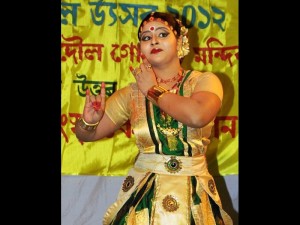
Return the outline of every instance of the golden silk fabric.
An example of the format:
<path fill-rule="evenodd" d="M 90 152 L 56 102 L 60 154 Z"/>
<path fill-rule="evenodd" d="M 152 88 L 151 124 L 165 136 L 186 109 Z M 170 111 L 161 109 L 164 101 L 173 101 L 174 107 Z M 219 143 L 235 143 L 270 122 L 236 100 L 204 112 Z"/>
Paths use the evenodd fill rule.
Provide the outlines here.
<path fill-rule="evenodd" d="M 204 155 L 198 155 L 193 157 L 177 156 L 176 158 L 182 162 L 182 169 L 175 174 L 168 172 L 164 165 L 170 156 L 155 154 L 146 154 L 140 153 L 133 168 L 129 172 L 127 177 L 132 177 L 133 185 L 127 190 L 122 189 L 119 194 L 118 199 L 114 204 L 109 207 L 104 217 L 103 224 L 108 225 L 113 221 L 116 215 L 133 193 L 144 185 L 151 173 L 156 173 L 155 177 L 151 182 L 155 181 L 154 194 L 151 207 L 151 217 L 149 213 L 150 208 L 145 208 L 139 211 L 135 207 L 131 207 L 125 222 L 131 225 L 135 224 L 139 225 L 160 224 L 171 224 L 182 225 L 191 224 L 191 214 L 196 225 L 216 225 L 209 197 L 218 205 L 223 222 L 227 225 L 232 225 L 232 221 L 229 215 L 222 209 L 222 205 L 212 177 L 207 170 L 206 160 Z M 197 194 L 201 200 L 200 204 L 195 204 L 193 200 L 193 189 L 195 189 Z M 193 188 L 190 177 L 195 175 L 198 184 Z M 149 182 L 144 193 L 148 192 L 151 185 Z M 114 221 L 115 223 L 119 221 Z"/>
<path fill-rule="evenodd" d="M 211 131 L 213 125 L 213 121 L 203 128 L 198 129 L 187 127 L 186 133 L 181 132 L 179 137 L 183 144 L 181 156 L 167 155 L 163 153 L 163 144 L 159 137 L 154 116 L 154 108 L 151 102 L 146 100 L 143 94 L 138 91 L 137 85 L 134 83 L 114 94 L 108 99 L 107 104 L 106 112 L 115 124 L 121 125 L 129 119 L 136 138 L 136 143 L 139 150 L 139 154 L 136 159 L 134 166 L 129 172 L 119 193 L 117 201 L 108 208 L 103 220 L 103 225 L 128 224 L 132 225 L 155 224 L 171 224 L 182 225 L 191 224 L 192 220 L 197 225 L 209 225 L 222 224 L 215 221 L 221 220 L 227 225 L 231 225 L 232 221 L 230 217 L 222 208 L 221 202 L 212 176 L 208 173 L 206 159 L 205 155 Z M 192 71 L 184 82 L 182 88 L 184 96 L 189 96 L 195 91 L 210 91 L 219 96 L 221 100 L 223 95 L 222 87 L 216 76 L 210 73 L 203 73 L 196 71 Z M 218 205 L 219 218 L 214 215 L 212 204 Z M 198 195 L 201 201 L 194 201 L 194 195 Z M 192 184 L 191 177 L 195 178 L 195 183 Z M 153 124 L 152 128 L 149 124 Z M 147 196 L 151 196 L 149 200 Z M 131 203 L 135 200 L 135 204 Z"/>
<path fill-rule="evenodd" d="M 114 123 L 120 125 L 124 124 L 129 119 L 136 138 L 136 142 L 139 152 L 148 153 L 153 153 L 155 148 L 149 130 L 146 115 L 145 97 L 138 89 L 136 83 L 132 83 L 132 84 L 119 90 L 119 92 L 114 94 L 107 100 L 105 112 Z M 208 72 L 202 73 L 198 71 L 191 71 L 191 73 L 187 80 L 183 84 L 183 88 L 184 96 L 190 96 L 195 91 L 209 91 L 216 94 L 222 101 L 223 93 L 222 86 L 218 78 L 213 74 Z M 212 120 L 209 124 L 202 128 L 187 128 L 187 135 L 188 141 L 192 147 L 193 155 L 201 152 L 205 152 L 206 148 L 209 143 L 209 139 L 214 122 Z M 153 124 L 155 124 L 153 116 L 153 108 L 150 106 L 151 119 Z M 159 140 L 157 130 L 154 130 L 157 142 Z M 159 144 L 159 151 L 162 152 L 161 142 Z M 185 146 L 185 155 L 188 155 L 187 150 L 187 146 Z M 181 133 L 180 139 L 183 138 Z"/>

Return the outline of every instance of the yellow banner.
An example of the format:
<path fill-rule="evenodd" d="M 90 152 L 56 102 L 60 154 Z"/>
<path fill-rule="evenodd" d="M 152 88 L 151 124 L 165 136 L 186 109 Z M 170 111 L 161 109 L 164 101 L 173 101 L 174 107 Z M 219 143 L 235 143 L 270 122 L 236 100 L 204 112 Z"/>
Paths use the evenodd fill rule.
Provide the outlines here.
<path fill-rule="evenodd" d="M 224 90 L 223 106 L 216 119 L 207 154 L 209 169 L 212 175 L 223 175 L 238 174 L 238 66 L 239 58 L 238 35 L 238 0 L 201 0 L 195 1 L 177 0 L 125 0 L 121 1 L 63 0 L 61 4 L 61 107 L 61 171 L 63 175 L 104 175 L 121 176 L 126 175 L 131 166 L 138 151 L 135 145 L 135 138 L 131 131 L 130 124 L 126 124 L 110 138 L 96 142 L 88 143 L 80 142 L 76 137 L 74 131 L 74 123 L 81 115 L 84 106 L 86 89 L 89 89 L 92 94 L 99 93 L 101 81 L 106 83 L 106 92 L 107 98 L 116 90 L 125 86 L 135 81 L 129 69 L 130 65 L 137 67 L 142 60 L 137 54 L 137 29 L 143 17 L 151 11 L 167 11 L 179 16 L 185 26 L 189 29 L 190 53 L 186 56 L 182 65 L 186 69 L 214 72 L 221 80 Z"/>

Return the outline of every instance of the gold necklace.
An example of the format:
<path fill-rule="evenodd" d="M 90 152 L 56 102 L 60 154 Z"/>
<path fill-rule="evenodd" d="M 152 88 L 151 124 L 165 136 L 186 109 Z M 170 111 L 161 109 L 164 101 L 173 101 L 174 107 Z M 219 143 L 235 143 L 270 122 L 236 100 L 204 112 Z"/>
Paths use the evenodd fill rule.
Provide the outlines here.
<path fill-rule="evenodd" d="M 164 111 L 160 110 L 159 123 L 157 124 L 157 128 L 160 133 L 165 137 L 170 151 L 173 151 L 177 149 L 177 145 L 178 143 L 177 138 L 183 127 L 182 124 L 179 124 L 178 128 L 172 127 L 172 123 L 177 121 L 175 119 L 166 113 Z"/>
<path fill-rule="evenodd" d="M 158 77 L 157 80 L 158 83 L 164 83 L 164 84 L 176 81 L 183 75 L 183 70 L 181 67 L 177 75 L 171 78 L 167 79 L 163 79 Z"/>
<path fill-rule="evenodd" d="M 160 122 L 157 124 L 157 128 L 160 133 L 165 137 L 170 151 L 173 151 L 177 149 L 178 140 L 177 139 L 183 127 L 181 123 L 177 128 L 172 127 L 173 120 L 174 121 L 175 121 L 173 117 L 172 117 L 163 111 L 161 109 L 159 118 Z M 183 79 L 184 75 L 184 70 L 181 68 L 179 72 L 175 77 L 165 80 L 158 78 L 157 81 L 163 83 L 173 82 L 176 81 L 176 82 L 169 91 L 176 94 L 178 93 L 179 87 Z"/>
<path fill-rule="evenodd" d="M 167 145 L 168 145 L 170 151 L 173 151 L 177 149 L 177 145 L 178 143 L 177 138 L 179 134 L 183 127 L 181 123 L 178 128 L 173 128 L 169 126 L 164 127 L 159 124 L 157 124 L 157 128 L 160 133 L 163 134 L 167 141 Z"/>

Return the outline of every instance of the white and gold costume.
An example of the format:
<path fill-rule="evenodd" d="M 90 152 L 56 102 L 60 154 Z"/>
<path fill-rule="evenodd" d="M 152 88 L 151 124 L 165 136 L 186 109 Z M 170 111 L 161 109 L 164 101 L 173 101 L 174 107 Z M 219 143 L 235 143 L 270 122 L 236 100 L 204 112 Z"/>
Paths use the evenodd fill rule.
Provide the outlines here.
<path fill-rule="evenodd" d="M 136 142 L 139 152 L 134 165 L 125 179 L 116 202 L 108 208 L 103 220 L 103 225 L 119 225 L 123 224 L 132 225 L 165 225 L 169 224 L 176 225 L 214 225 L 219 224 L 232 225 L 232 220 L 222 208 L 221 202 L 213 178 L 208 171 L 205 155 L 211 132 L 213 121 L 202 128 L 192 128 L 164 115 L 158 107 L 154 105 L 138 90 L 137 85 L 133 83 L 114 94 L 107 100 L 106 109 L 107 114 L 115 124 L 123 125 L 129 119 L 136 138 Z M 216 75 L 208 72 L 202 73 L 198 71 L 185 71 L 185 76 L 177 94 L 188 97 L 196 90 L 214 92 L 222 101 L 223 97 L 222 85 Z"/>

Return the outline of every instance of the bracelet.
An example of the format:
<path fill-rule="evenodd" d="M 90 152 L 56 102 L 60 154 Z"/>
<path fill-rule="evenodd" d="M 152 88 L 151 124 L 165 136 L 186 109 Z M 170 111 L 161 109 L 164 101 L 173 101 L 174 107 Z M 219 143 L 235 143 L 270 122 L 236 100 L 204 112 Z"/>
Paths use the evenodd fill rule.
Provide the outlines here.
<path fill-rule="evenodd" d="M 89 131 L 95 130 L 100 121 L 99 121 L 96 123 L 90 124 L 92 123 L 87 123 L 82 117 L 78 119 L 78 125 L 83 129 Z"/>
<path fill-rule="evenodd" d="M 160 86 L 156 85 L 152 86 L 148 91 L 147 94 L 147 98 L 152 102 L 157 105 L 158 104 L 158 100 L 163 94 L 168 92 L 168 90 Z"/>

